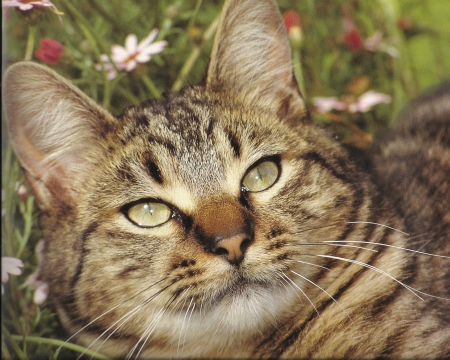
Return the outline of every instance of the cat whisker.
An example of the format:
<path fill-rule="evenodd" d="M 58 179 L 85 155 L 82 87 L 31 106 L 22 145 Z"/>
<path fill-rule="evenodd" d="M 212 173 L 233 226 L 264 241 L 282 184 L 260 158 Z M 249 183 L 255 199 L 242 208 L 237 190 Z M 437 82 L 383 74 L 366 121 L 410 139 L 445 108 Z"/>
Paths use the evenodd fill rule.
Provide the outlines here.
<path fill-rule="evenodd" d="M 411 249 L 388 244 L 371 242 L 354 240 L 326 240 L 323 242 L 328 243 L 340 243 L 344 242 L 348 243 L 352 243 L 369 244 L 393 248 L 410 252 L 419 254 L 424 255 L 435 257 L 450 259 L 450 256 L 434 254 Z"/>
<path fill-rule="evenodd" d="M 316 267 L 318 267 L 328 271 L 331 271 L 331 269 L 327 268 L 327 267 L 316 264 L 310 262 L 298 260 L 290 259 L 287 260 L 291 260 L 291 261 L 300 263 L 313 266 Z"/>
<path fill-rule="evenodd" d="M 352 320 L 348 313 L 340 304 L 336 299 L 323 288 L 314 282 L 302 275 L 292 270 L 289 271 L 310 283 L 322 291 L 336 303 L 346 314 L 349 320 L 352 321 Z"/>
<path fill-rule="evenodd" d="M 137 293 L 121 303 L 115 306 L 98 316 L 80 329 L 70 336 L 57 350 L 58 351 L 60 351 L 63 346 L 80 333 L 98 320 L 122 305 L 138 296 L 142 293 L 148 290 L 154 286 L 166 280 L 168 278 L 164 278 L 164 279 L 158 281 Z"/>
<path fill-rule="evenodd" d="M 407 236 L 410 236 L 410 234 L 396 228 L 383 224 L 375 222 L 363 221 L 348 221 L 350 222 L 346 222 L 346 224 L 366 224 L 375 225 L 387 228 L 403 234 Z"/>
<path fill-rule="evenodd" d="M 356 264 L 367 268 L 375 271 L 385 276 L 386 276 L 405 288 L 421 300 L 423 301 L 425 300 L 416 293 L 421 293 L 421 292 L 411 287 L 400 281 L 385 271 L 379 268 L 369 264 L 367 264 L 357 260 L 349 259 L 331 255 L 316 255 L 319 257 L 327 258 L 337 260 L 339 260 Z"/>
<path fill-rule="evenodd" d="M 395 278 L 387 272 L 372 265 L 361 262 L 356 260 L 348 259 L 330 255 L 318 255 L 316 256 L 323 257 L 338 260 L 349 262 L 371 269 L 379 273 L 388 277 L 396 282 L 405 288 L 421 300 L 424 301 L 424 299 L 417 294 L 420 294 L 429 297 L 442 300 L 450 300 L 450 298 L 441 297 L 429 294 L 421 291 L 417 289 L 411 287 L 407 285 Z"/>
<path fill-rule="evenodd" d="M 178 357 L 179 355 L 179 350 L 181 342 L 181 338 L 183 333 L 183 329 L 186 321 L 186 318 L 193 300 L 193 297 L 191 297 L 191 300 L 187 309 L 184 316 L 182 324 L 180 329 L 180 333 L 178 341 L 176 356 Z M 187 300 L 187 297 L 184 302 L 183 307 Z"/>
<path fill-rule="evenodd" d="M 168 288 L 173 285 L 173 283 L 160 290 L 154 294 L 149 298 L 143 301 L 135 307 L 122 316 L 111 325 L 98 336 L 86 349 L 87 350 L 89 349 L 99 340 L 113 328 L 119 323 L 120 323 L 102 342 L 97 348 L 95 352 L 98 352 L 108 339 L 116 332 L 135 314 L 142 308 L 163 292 Z M 77 360 L 81 358 L 84 354 L 84 351 L 77 359 Z"/>
<path fill-rule="evenodd" d="M 365 247 L 353 245 L 338 244 L 334 244 L 332 243 L 336 241 L 329 240 L 331 241 L 311 242 L 293 243 L 289 243 L 286 245 L 293 246 L 303 246 L 322 245 L 326 245 L 338 247 L 355 248 L 363 250 L 370 251 L 376 253 L 380 251 L 374 249 L 370 249 Z M 373 243 L 369 242 L 369 244 L 376 244 L 378 243 Z"/>
<path fill-rule="evenodd" d="M 194 303 L 191 310 L 188 320 L 186 324 L 185 334 L 184 335 L 182 351 L 184 350 L 184 348 L 186 341 L 186 337 L 188 330 L 188 326 L 190 322 L 191 318 L 196 306 L 196 304 Z M 194 298 L 191 298 L 191 304 L 193 299 Z M 188 309 L 187 312 L 189 309 L 188 307 Z"/>
<path fill-rule="evenodd" d="M 292 235 L 297 235 L 301 234 L 305 232 L 311 231 L 324 229 L 341 225 L 341 222 L 333 222 L 335 223 L 328 224 L 323 226 L 313 227 L 290 233 Z"/>
<path fill-rule="evenodd" d="M 140 342 L 145 338 L 135 358 L 137 359 L 154 330 L 157 326 L 162 317 L 167 309 L 167 307 L 164 307 L 159 310 L 155 317 L 152 321 L 148 326 L 138 341 L 133 347 L 125 358 L 126 360 L 131 359 L 133 354 L 138 347 Z"/>
<path fill-rule="evenodd" d="M 162 311 L 161 315 L 156 317 L 152 322 L 147 328 L 141 338 L 138 342 L 135 347 L 136 347 L 144 336 L 146 337 L 140 349 L 135 358 L 137 359 L 144 348 L 146 344 L 150 338 L 153 332 L 156 328 L 163 316 L 170 307 L 173 302 L 174 302 L 176 298 L 175 294 L 169 298 L 169 299 L 164 306 L 158 313 L 158 314 Z M 129 357 L 131 358 L 132 353 Z"/>
<path fill-rule="evenodd" d="M 200 306 L 199 312 L 200 316 L 202 315 L 202 311 L 204 299 L 204 295 L 202 295 Z"/>
<path fill-rule="evenodd" d="M 285 274 L 283 272 L 283 277 L 288 281 L 296 288 L 300 291 L 312 306 L 319 317 L 320 319 L 320 314 L 318 311 L 318 310 L 312 301 L 302 289 L 291 279 Z"/>

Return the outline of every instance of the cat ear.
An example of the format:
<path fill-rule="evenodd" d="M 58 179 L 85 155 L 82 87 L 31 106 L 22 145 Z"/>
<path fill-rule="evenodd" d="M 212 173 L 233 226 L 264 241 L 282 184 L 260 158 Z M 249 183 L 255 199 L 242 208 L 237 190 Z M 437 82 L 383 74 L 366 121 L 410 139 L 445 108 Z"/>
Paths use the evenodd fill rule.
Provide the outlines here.
<path fill-rule="evenodd" d="M 306 116 L 305 106 L 292 72 L 291 53 L 289 43 L 283 22 L 275 0 L 232 0 L 225 3 L 214 42 L 206 84 L 209 89 L 219 91 L 223 89 L 242 94 L 252 103 L 258 102 L 266 107 L 273 107 L 280 117 L 286 118 L 293 117 L 297 119 Z"/>
<path fill-rule="evenodd" d="M 77 198 L 76 190 L 85 180 L 103 154 L 99 140 L 114 118 L 77 88 L 55 72 L 43 66 L 30 62 L 20 62 L 10 67 L 6 72 L 3 79 L 3 106 L 12 145 L 24 169 L 27 180 L 42 206 L 48 205 L 55 199 L 68 203 L 76 202 Z"/>

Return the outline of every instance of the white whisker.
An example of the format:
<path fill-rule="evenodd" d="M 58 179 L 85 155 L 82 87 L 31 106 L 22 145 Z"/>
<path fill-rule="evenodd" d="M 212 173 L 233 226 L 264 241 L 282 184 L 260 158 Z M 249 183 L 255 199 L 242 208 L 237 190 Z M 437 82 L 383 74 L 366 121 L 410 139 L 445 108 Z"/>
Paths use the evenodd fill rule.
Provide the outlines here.
<path fill-rule="evenodd" d="M 379 273 L 388 277 L 404 287 L 408 290 L 413 294 L 423 301 L 424 299 L 417 294 L 416 292 L 420 292 L 415 289 L 414 289 L 400 281 L 385 271 L 378 268 L 369 264 L 364 263 L 356 260 L 348 259 L 330 255 L 316 255 L 319 257 L 323 257 L 338 260 L 344 261 L 360 265 L 367 268 L 371 269 Z"/>
<path fill-rule="evenodd" d="M 424 255 L 443 258 L 450 259 L 450 256 L 441 255 L 433 254 L 416 250 L 401 247 L 387 244 L 370 242 L 353 240 L 325 240 L 324 242 L 328 243 L 332 243 L 336 242 L 340 243 L 344 242 L 348 243 L 352 243 L 369 244 L 381 246 L 393 248 L 406 251 Z"/>
<path fill-rule="evenodd" d="M 291 279 L 285 274 L 282 275 L 286 278 L 284 279 L 286 279 L 301 292 L 308 301 L 312 306 L 319 317 L 320 319 L 320 314 L 317 309 L 313 302 L 312 301 L 300 287 Z"/>
<path fill-rule="evenodd" d="M 179 357 L 179 350 L 181 342 L 181 338 L 183 333 L 183 330 L 186 319 L 188 313 L 193 300 L 192 296 L 191 298 L 191 302 L 190 302 L 188 307 L 186 310 L 180 330 L 180 334 L 179 336 L 177 348 L 176 357 Z M 185 298 L 185 300 L 183 304 L 183 308 L 187 300 L 187 298 Z M 189 289 L 188 287 L 187 291 Z"/>
<path fill-rule="evenodd" d="M 362 221 L 351 221 L 349 222 L 345 222 L 348 224 L 368 224 L 375 225 L 387 228 L 403 234 L 409 236 L 410 236 L 410 234 L 395 228 L 391 227 L 390 226 L 374 222 Z"/>
<path fill-rule="evenodd" d="M 299 260 L 287 259 L 289 260 L 300 263 L 313 266 L 318 267 L 324 269 L 328 271 L 330 271 L 330 269 L 324 266 L 323 266 L 316 264 L 304 261 Z"/>
<path fill-rule="evenodd" d="M 138 347 L 140 342 L 145 338 L 135 358 L 137 359 L 154 330 L 159 323 L 160 320 L 167 309 L 168 308 L 163 308 L 158 311 L 158 312 L 154 318 L 143 333 L 138 341 L 133 347 L 128 354 L 125 359 L 131 359 L 132 356 L 135 351 Z"/>
<path fill-rule="evenodd" d="M 65 344 L 81 332 L 98 320 L 112 311 L 121 306 L 127 302 L 133 299 L 145 291 L 149 290 L 152 287 L 165 280 L 167 279 L 165 278 L 163 279 L 158 281 L 139 292 L 138 293 L 119 304 L 115 306 L 107 311 L 103 313 L 91 321 L 73 334 L 63 343 Z M 60 351 L 63 346 L 62 344 L 56 351 Z"/>
<path fill-rule="evenodd" d="M 310 283 L 314 286 L 318 288 L 331 298 L 346 314 L 348 318 L 352 321 L 352 320 L 348 313 L 339 303 L 335 298 L 324 289 L 320 286 L 314 282 L 302 275 L 292 270 L 290 270 L 291 272 L 305 280 Z"/>
<path fill-rule="evenodd" d="M 107 334 L 116 324 L 120 323 L 102 342 L 95 351 L 96 354 L 100 349 L 111 336 L 116 332 L 135 314 L 142 308 L 159 295 L 168 288 L 174 284 L 171 284 L 158 291 L 150 297 L 139 304 L 134 308 L 122 316 L 111 325 L 105 330 L 88 346 L 86 350 L 92 347 L 97 341 L 101 339 L 103 335 Z M 84 352 L 76 359 L 80 359 Z"/>

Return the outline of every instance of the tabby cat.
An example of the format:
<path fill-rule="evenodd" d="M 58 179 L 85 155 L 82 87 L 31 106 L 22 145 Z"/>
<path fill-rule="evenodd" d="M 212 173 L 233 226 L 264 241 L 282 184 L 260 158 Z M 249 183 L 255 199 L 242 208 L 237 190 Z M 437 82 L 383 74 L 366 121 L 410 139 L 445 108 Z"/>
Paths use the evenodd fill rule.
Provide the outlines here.
<path fill-rule="evenodd" d="M 41 276 L 49 285 L 51 303 L 68 333 L 80 344 L 116 358 L 183 357 L 269 358 L 392 357 L 450 357 L 450 84 L 416 101 L 402 115 L 400 130 L 386 140 L 370 161 L 369 172 L 352 161 L 347 151 L 326 131 L 312 124 L 292 73 L 290 49 L 275 0 L 234 0 L 226 1 L 214 44 L 205 85 L 189 87 L 178 93 L 125 110 L 121 116 L 115 118 L 54 71 L 25 61 L 11 66 L 4 77 L 4 108 L 13 145 L 40 207 L 40 224 L 46 244 Z"/>

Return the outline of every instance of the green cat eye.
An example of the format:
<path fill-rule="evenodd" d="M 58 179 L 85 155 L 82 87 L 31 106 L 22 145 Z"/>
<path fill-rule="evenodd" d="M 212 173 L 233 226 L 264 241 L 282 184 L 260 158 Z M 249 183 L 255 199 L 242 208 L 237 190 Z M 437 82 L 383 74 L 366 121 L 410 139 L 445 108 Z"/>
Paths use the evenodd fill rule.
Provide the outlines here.
<path fill-rule="evenodd" d="M 278 178 L 279 169 L 276 163 L 272 161 L 263 161 L 250 169 L 245 176 L 242 183 L 245 188 L 252 192 L 257 192 L 262 191 L 267 189 L 275 183 Z"/>
<path fill-rule="evenodd" d="M 139 203 L 130 207 L 127 211 L 127 215 L 130 220 L 139 226 L 144 227 L 155 227 L 161 225 L 169 220 L 171 216 L 172 212 L 170 208 L 166 205 L 162 203 L 158 202 L 146 202 L 144 203 Z"/>

